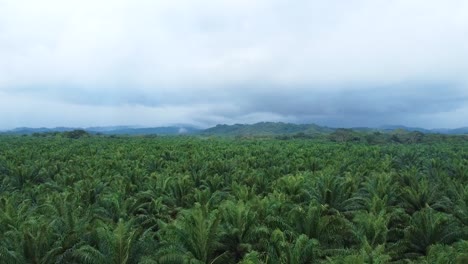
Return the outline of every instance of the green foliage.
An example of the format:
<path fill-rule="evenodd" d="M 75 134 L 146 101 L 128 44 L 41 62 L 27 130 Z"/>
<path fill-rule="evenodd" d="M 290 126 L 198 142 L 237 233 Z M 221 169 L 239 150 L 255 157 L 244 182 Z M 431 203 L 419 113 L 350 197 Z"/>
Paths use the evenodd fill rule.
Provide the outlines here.
<path fill-rule="evenodd" d="M 336 142 L 346 142 L 359 141 L 360 139 L 358 133 L 350 129 L 337 129 L 337 130 L 330 134 L 329 137 L 330 140 Z"/>
<path fill-rule="evenodd" d="M 409 243 L 408 250 L 412 253 L 426 255 L 429 247 L 438 243 L 448 244 L 458 240 L 462 239 L 462 235 L 456 221 L 454 221 L 450 215 L 446 215 L 435 211 L 432 209 L 428 208 L 414 214 L 406 231 L 405 237 L 407 242 Z"/>
<path fill-rule="evenodd" d="M 0 136 L 0 263 L 224 263 L 266 263 L 466 263 L 468 258 L 468 142 L 462 138 L 403 132 L 366 134 L 345 130 L 337 130 L 327 138 L 314 135 L 313 127 L 296 127 L 301 130 L 310 129 L 310 133 L 292 130 L 287 137 L 236 138 L 176 137 L 119 137 L 93 136 L 77 131 L 26 137 Z M 260 125 L 266 130 L 283 131 L 287 126 L 266 123 Z"/>
<path fill-rule="evenodd" d="M 468 262 L 468 241 L 461 241 L 450 245 L 446 245 L 438 244 L 430 247 L 428 254 L 424 259 L 423 257 L 423 262 L 428 263 L 448 263 L 459 264 Z"/>
<path fill-rule="evenodd" d="M 75 139 L 81 138 L 84 137 L 88 137 L 90 136 L 89 133 L 84 130 L 78 129 L 80 130 L 75 130 L 67 132 L 64 132 L 63 135 L 68 138 Z"/>

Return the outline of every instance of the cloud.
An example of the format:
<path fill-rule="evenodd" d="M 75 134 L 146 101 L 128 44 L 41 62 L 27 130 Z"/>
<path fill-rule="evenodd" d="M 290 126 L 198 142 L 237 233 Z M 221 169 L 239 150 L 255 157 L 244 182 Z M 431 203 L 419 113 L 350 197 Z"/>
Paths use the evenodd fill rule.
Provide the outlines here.
<path fill-rule="evenodd" d="M 273 121 L 314 122 L 338 126 L 379 125 L 391 122 L 432 126 L 467 126 L 460 114 L 467 106 L 468 37 L 468 2 L 460 0 L 437 1 L 433 0 L 352 0 L 348 1 L 224 0 L 195 0 L 161 1 L 139 0 L 64 1 L 2 0 L 0 4 L 0 87 L 3 116 L 0 127 L 35 124 L 122 124 L 138 122 L 143 125 L 161 125 L 186 122 L 206 126 L 218 123 Z M 163 112 L 164 118 L 150 118 Z"/>

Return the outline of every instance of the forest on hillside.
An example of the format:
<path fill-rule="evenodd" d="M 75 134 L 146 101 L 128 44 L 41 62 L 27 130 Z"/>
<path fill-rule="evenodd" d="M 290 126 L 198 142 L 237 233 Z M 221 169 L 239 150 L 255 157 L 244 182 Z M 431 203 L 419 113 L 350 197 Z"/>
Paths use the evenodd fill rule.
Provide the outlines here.
<path fill-rule="evenodd" d="M 0 263 L 150 263 L 235 264 L 278 263 L 291 264 L 314 263 L 468 263 L 468 141 L 465 137 L 428 135 L 417 133 L 385 135 L 375 133 L 364 135 L 345 130 L 324 137 L 312 138 L 302 135 L 280 137 L 236 138 L 175 136 L 171 137 L 124 137 L 94 136 L 75 131 L 50 135 L 20 136 L 0 136 Z"/>

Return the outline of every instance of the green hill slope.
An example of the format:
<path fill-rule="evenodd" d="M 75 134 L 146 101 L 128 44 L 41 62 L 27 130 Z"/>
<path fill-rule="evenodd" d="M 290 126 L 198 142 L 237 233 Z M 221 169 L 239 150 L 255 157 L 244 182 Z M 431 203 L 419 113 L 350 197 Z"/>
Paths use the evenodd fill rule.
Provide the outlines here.
<path fill-rule="evenodd" d="M 214 127 L 204 130 L 201 134 L 210 135 L 224 135 L 228 136 L 241 135 L 283 135 L 303 133 L 309 135 L 330 133 L 335 130 L 327 127 L 323 127 L 313 124 L 297 124 L 277 122 L 261 122 L 254 124 L 246 124 L 224 125 L 218 125 Z"/>

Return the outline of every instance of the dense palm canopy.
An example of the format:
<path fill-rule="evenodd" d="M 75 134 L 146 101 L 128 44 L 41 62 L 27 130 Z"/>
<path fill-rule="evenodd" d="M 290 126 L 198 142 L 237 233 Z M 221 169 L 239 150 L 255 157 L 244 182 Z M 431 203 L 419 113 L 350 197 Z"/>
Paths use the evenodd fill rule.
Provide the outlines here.
<path fill-rule="evenodd" d="M 451 137 L 423 143 L 384 142 L 377 144 L 360 141 L 344 142 L 326 139 L 294 138 L 289 139 L 265 138 L 161 137 L 107 137 L 101 136 L 71 137 L 56 135 L 45 137 L 0 136 L 0 263 L 281 263 L 466 263 L 468 247 L 468 143 L 462 138 Z"/>

